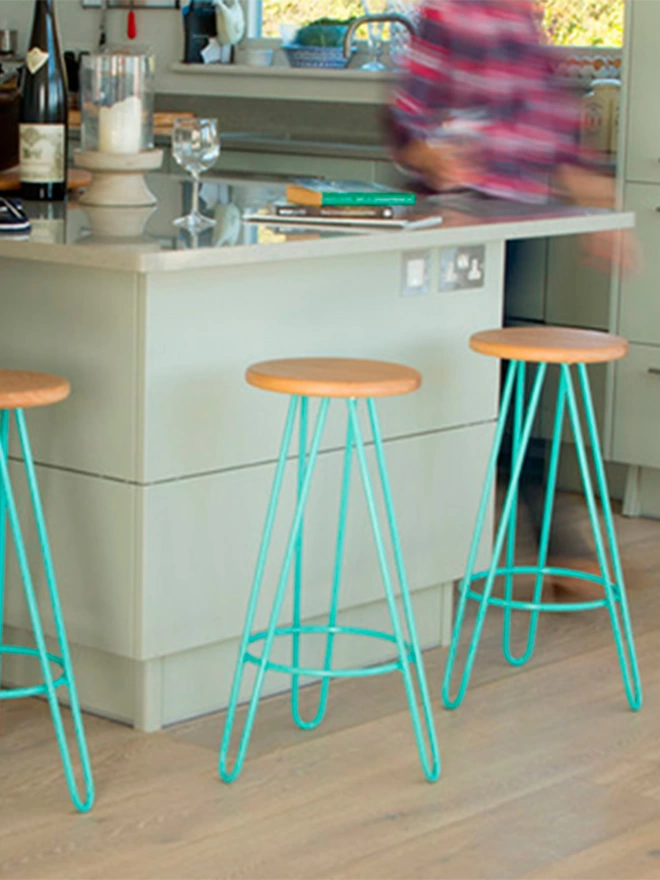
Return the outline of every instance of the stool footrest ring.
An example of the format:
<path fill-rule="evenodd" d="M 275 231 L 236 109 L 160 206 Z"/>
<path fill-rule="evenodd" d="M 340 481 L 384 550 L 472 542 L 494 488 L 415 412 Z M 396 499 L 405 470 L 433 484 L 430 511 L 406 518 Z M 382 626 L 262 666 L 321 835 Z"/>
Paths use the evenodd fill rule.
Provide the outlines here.
<path fill-rule="evenodd" d="M 491 595 L 487 600 L 487 604 L 499 607 L 527 611 L 554 612 L 559 613 L 592 610 L 608 607 L 607 598 L 578 602 L 555 603 L 531 602 L 495 597 Z M 534 566 L 506 566 L 496 569 L 496 577 L 521 575 L 567 577 L 601 585 L 605 591 L 606 584 L 604 579 L 597 575 L 572 569 L 552 567 L 539 568 Z M 491 571 L 476 572 L 469 580 L 468 585 L 487 579 Z M 468 598 L 481 602 L 483 599 L 482 594 L 470 589 L 466 589 Z M 618 600 L 619 592 L 615 584 L 609 584 Z"/>
<path fill-rule="evenodd" d="M 0 688 L 0 700 L 13 699 L 36 696 L 49 693 L 46 683 L 26 687 L 6 688 Z M 0 656 L 5 655 L 12 655 L 27 656 L 39 658 L 39 654 L 38 650 L 32 648 L 9 646 L 0 646 Z M 57 678 L 53 679 L 53 686 L 56 688 L 69 684 L 64 672 Z M 48 660 L 64 669 L 64 664 L 61 658 L 53 654 L 47 653 Z"/>
<path fill-rule="evenodd" d="M 349 678 L 368 677 L 403 670 L 403 664 L 399 661 L 392 661 L 362 668 L 353 668 L 337 670 L 301 667 L 269 661 L 264 665 L 267 670 L 294 675 L 299 675 L 324 678 Z M 348 635 L 372 638 L 397 644 L 395 636 L 378 630 L 344 626 L 319 626 L 302 626 L 280 627 L 275 629 L 274 636 L 309 635 L 324 635 L 329 636 Z M 245 652 L 244 661 L 258 665 L 262 664 L 262 657 Z M 267 633 L 263 631 L 254 634 L 248 639 L 248 644 L 265 640 Z M 415 663 L 412 644 L 405 642 L 407 663 Z"/>

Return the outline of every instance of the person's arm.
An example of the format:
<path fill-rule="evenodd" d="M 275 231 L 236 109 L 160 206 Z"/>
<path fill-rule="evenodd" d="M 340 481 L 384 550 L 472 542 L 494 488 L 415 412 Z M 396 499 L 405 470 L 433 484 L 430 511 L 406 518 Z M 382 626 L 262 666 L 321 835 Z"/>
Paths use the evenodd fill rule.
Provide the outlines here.
<path fill-rule="evenodd" d="M 458 182 L 464 177 L 459 160 L 450 146 L 438 142 L 433 136 L 452 108 L 452 83 L 453 67 L 451 30 L 447 25 L 441 3 L 433 0 L 426 0 L 421 4 L 418 14 L 418 30 L 412 41 L 400 79 L 389 108 L 386 122 L 394 160 L 419 177 L 428 188 L 437 190 Z"/>

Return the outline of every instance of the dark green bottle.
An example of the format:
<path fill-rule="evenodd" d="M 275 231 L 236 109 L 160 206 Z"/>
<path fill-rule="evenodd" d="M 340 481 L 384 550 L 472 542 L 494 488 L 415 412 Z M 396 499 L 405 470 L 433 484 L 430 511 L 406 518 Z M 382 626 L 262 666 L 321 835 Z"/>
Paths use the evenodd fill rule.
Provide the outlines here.
<path fill-rule="evenodd" d="M 24 198 L 43 201 L 63 201 L 66 196 L 67 125 L 68 113 L 68 100 L 65 70 L 58 37 L 53 0 L 36 0 L 32 32 L 23 75 L 19 120 L 21 192 Z"/>

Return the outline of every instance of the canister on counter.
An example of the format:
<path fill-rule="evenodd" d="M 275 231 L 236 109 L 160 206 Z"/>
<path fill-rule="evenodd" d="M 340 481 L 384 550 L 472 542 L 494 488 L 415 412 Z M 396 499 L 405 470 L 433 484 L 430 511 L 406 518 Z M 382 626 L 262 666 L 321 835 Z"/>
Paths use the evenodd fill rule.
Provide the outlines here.
<path fill-rule="evenodd" d="M 590 90 L 583 99 L 582 115 L 581 138 L 582 145 L 589 149 L 605 153 L 615 153 L 617 149 L 619 107 L 621 83 L 616 79 L 599 79 L 593 81 Z"/>

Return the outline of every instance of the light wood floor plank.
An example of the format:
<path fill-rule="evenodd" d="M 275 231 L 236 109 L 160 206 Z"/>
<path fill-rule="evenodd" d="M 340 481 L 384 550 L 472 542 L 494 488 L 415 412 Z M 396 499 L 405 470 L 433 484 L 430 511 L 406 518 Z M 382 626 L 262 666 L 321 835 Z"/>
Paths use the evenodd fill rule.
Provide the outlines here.
<path fill-rule="evenodd" d="M 658 583 L 660 523 L 618 520 L 645 689 L 645 706 L 637 715 L 627 710 L 607 614 L 548 615 L 540 621 L 537 654 L 524 670 L 511 669 L 501 657 L 501 613 L 490 612 L 471 687 L 461 709 L 450 714 L 440 708 L 439 692 L 446 651 L 430 651 L 426 658 L 444 764 L 443 778 L 434 786 L 423 781 L 399 676 L 333 683 L 327 721 L 316 733 L 302 733 L 292 725 L 287 698 L 272 698 L 261 705 L 244 773 L 236 784 L 227 787 L 217 779 L 216 754 L 224 716 L 210 716 L 158 734 L 145 735 L 100 719 L 86 718 L 98 793 L 98 803 L 90 816 L 76 816 L 68 802 L 46 705 L 37 699 L 0 706 L 0 878 L 104 878 L 172 878 L 300 880 L 315 878 L 519 878 L 660 878 L 660 593 Z M 562 498 L 565 526 L 584 531 L 584 518 L 571 498 Z M 307 688 L 302 702 L 311 714 L 318 689 Z M 517 621 L 516 639 L 524 638 L 523 619 Z"/>

